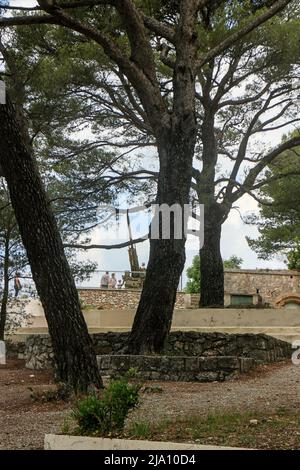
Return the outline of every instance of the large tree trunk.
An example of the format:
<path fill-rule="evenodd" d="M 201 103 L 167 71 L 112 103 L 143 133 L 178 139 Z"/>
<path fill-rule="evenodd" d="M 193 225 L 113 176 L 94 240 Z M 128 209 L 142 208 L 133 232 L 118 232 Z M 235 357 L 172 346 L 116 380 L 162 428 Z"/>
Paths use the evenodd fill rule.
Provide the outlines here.
<path fill-rule="evenodd" d="M 175 218 L 170 219 L 170 239 L 150 239 L 150 253 L 144 285 L 128 344 L 128 351 L 133 354 L 159 353 L 163 350 L 165 342 L 170 330 L 178 285 L 185 262 L 185 243 L 186 239 L 184 231 L 181 239 L 174 239 L 174 228 Z M 158 184 L 157 204 L 166 204 L 170 207 L 174 204 L 181 205 L 183 219 L 179 222 L 184 229 L 184 205 L 189 203 L 189 196 L 194 148 L 194 128 L 192 124 L 189 138 L 182 137 L 188 135 L 180 129 L 158 143 L 158 147 L 161 165 L 161 169 Z"/>
<path fill-rule="evenodd" d="M 6 233 L 4 250 L 3 271 L 3 290 L 1 302 L 0 313 L 0 340 L 4 341 L 5 333 L 5 329 L 7 314 L 7 307 L 9 295 L 9 241 L 10 243 L 9 237 L 9 233 Z"/>
<path fill-rule="evenodd" d="M 191 183 L 192 167 L 196 138 L 195 93 L 195 67 L 198 50 L 196 20 L 198 12 L 198 2 L 191 2 L 180 2 L 179 8 L 180 12 L 175 38 L 176 56 L 173 72 L 173 106 L 171 111 L 157 119 L 159 111 L 158 107 L 151 118 L 151 109 L 148 117 L 152 123 L 157 142 L 160 164 L 156 204 L 172 206 L 177 203 L 185 214 L 185 205 L 189 203 L 189 195 Z M 185 233 L 179 240 L 174 235 L 174 219 L 171 218 L 170 227 L 171 234 L 170 239 L 150 239 L 150 253 L 146 276 L 140 300 L 129 339 L 128 349 L 132 354 L 145 353 L 159 353 L 163 350 L 166 339 L 170 330 L 178 285 L 185 261 Z M 183 221 L 179 221 L 180 225 L 185 228 Z"/>
<path fill-rule="evenodd" d="M 225 210 L 222 205 L 215 201 L 215 174 L 218 157 L 217 143 L 215 133 L 215 116 L 216 110 L 211 99 L 210 94 L 213 72 L 213 66 L 206 72 L 207 83 L 211 85 L 204 87 L 203 92 L 204 114 L 202 126 L 202 145 L 203 143 L 202 156 L 203 168 L 199 174 L 197 184 L 197 194 L 200 203 L 204 204 L 204 238 L 203 245 L 200 251 L 200 307 L 222 307 L 224 304 L 224 277 L 223 264 L 220 249 L 221 232 L 222 224 L 225 219 Z"/>
<path fill-rule="evenodd" d="M 12 204 L 19 227 L 24 246 L 26 250 L 34 279 L 45 313 L 53 346 L 57 371 L 58 379 L 69 384 L 76 391 L 85 391 L 90 387 L 101 387 L 102 385 L 91 340 L 81 310 L 77 291 L 63 248 L 62 241 L 41 180 L 37 166 L 26 138 L 26 134 L 11 102 L 7 96 L 7 105 L 0 105 L 0 164 L 8 185 Z"/>
<path fill-rule="evenodd" d="M 205 208 L 204 227 L 204 242 L 203 246 L 200 250 L 200 307 L 224 307 L 224 271 L 220 248 L 222 223 L 221 219 L 222 215 L 220 209 L 218 212 L 218 206 L 216 203 L 215 206 Z"/>

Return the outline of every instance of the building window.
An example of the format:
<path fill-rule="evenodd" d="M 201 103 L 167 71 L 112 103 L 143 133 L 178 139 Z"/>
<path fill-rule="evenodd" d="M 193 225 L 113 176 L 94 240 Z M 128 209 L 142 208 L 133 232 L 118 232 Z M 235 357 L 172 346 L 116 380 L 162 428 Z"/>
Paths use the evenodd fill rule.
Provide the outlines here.
<path fill-rule="evenodd" d="M 253 304 L 253 296 L 251 295 L 247 295 L 231 294 L 231 305 L 249 305 Z"/>

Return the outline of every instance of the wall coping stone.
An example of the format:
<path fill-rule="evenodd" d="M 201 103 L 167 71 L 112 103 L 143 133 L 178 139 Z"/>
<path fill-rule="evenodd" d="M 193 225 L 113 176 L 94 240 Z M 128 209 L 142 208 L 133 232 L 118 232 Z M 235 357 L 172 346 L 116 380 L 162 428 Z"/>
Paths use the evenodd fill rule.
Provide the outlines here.
<path fill-rule="evenodd" d="M 101 375 L 107 375 L 113 377 L 118 377 L 125 373 L 132 368 L 137 369 L 137 379 L 152 380 L 194 381 L 203 382 L 222 381 L 230 379 L 235 376 L 248 371 L 257 365 L 255 359 L 250 357 L 246 358 L 233 356 L 218 356 L 200 357 L 155 355 L 157 356 L 119 354 L 121 355 L 97 355 L 97 362 Z"/>
<path fill-rule="evenodd" d="M 244 269 L 228 268 L 224 268 L 224 272 L 227 273 L 234 273 L 239 274 L 237 273 L 248 274 L 255 274 L 260 275 L 264 274 L 269 275 L 274 275 L 293 276 L 300 276 L 300 272 L 295 270 L 287 270 L 281 269 L 283 270 L 277 269 Z"/>

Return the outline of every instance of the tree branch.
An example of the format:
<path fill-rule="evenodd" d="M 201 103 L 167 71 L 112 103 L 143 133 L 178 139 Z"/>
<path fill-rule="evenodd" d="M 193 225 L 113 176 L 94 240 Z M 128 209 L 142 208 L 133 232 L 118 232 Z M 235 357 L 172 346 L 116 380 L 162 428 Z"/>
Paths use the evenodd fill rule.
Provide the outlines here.
<path fill-rule="evenodd" d="M 120 249 L 146 241 L 149 237 L 148 233 L 142 237 L 129 241 L 117 244 L 111 245 L 99 245 L 95 244 L 91 245 L 71 244 L 64 244 L 64 248 L 83 249 L 83 250 L 98 249 L 103 249 L 107 250 L 116 249 Z"/>
<path fill-rule="evenodd" d="M 63 9 L 73 9 L 85 7 L 92 7 L 102 5 L 106 5 L 113 4 L 113 0 L 78 0 L 73 2 L 68 3 L 62 2 L 61 3 L 56 1 L 55 3 L 59 7 Z M 40 11 L 45 8 L 42 6 L 29 7 L 15 6 L 5 5 L 2 10 L 10 10 L 29 11 L 27 12 L 34 11 Z M 46 8 L 47 4 L 52 5 L 46 0 L 41 0 L 41 6 L 43 3 Z"/>
<path fill-rule="evenodd" d="M 261 172 L 278 156 L 285 151 L 291 149 L 300 145 L 300 136 L 291 139 L 285 142 L 280 145 L 275 149 L 262 158 L 260 162 L 255 165 L 249 172 L 239 190 L 232 194 L 231 198 L 230 198 L 232 202 L 238 199 L 246 192 L 248 192 L 253 189 L 254 184 L 256 179 Z"/>
<path fill-rule="evenodd" d="M 276 0 L 273 4 L 266 12 L 259 16 L 255 18 L 250 22 L 244 26 L 233 33 L 223 41 L 213 48 L 210 51 L 203 55 L 197 63 L 197 68 L 200 68 L 214 58 L 230 47 L 240 39 L 256 29 L 259 26 L 267 21 L 275 15 L 284 9 L 292 0 Z"/>
<path fill-rule="evenodd" d="M 20 16 L 16 17 L 0 18 L 0 28 L 3 27 L 27 25 L 46 24 L 51 24 L 62 25 L 62 24 L 59 20 L 59 19 L 49 15 L 30 15 L 26 16 Z"/>

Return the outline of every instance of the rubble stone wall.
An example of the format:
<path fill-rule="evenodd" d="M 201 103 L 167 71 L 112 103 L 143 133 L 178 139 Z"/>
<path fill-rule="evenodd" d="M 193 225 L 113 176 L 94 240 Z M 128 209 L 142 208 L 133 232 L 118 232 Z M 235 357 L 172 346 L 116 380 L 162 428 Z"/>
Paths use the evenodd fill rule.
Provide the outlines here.
<path fill-rule="evenodd" d="M 116 309 L 121 310 L 136 309 L 138 305 L 141 293 L 141 290 L 117 289 L 103 289 L 88 288 L 84 289 L 79 289 L 79 296 L 84 305 L 90 305 L 102 309 Z M 181 308 L 185 308 L 185 301 L 186 294 L 183 292 L 178 292 L 177 295 L 175 308 L 179 309 Z"/>
<path fill-rule="evenodd" d="M 260 295 L 264 302 L 270 303 L 270 306 L 276 306 L 276 300 L 281 296 L 288 293 L 295 293 L 300 295 L 300 273 L 296 271 L 282 270 L 263 270 L 259 269 L 255 270 L 233 270 L 225 269 L 225 293 L 228 295 L 232 294 L 247 295 Z M 78 290 L 82 301 L 86 305 L 91 305 L 101 309 L 136 309 L 139 301 L 141 292 L 140 290 L 119 289 L 107 289 L 87 288 Z M 175 309 L 179 309 L 191 307 L 197 309 L 199 302 L 199 295 L 195 294 L 190 295 L 183 292 L 177 292 Z"/>
<path fill-rule="evenodd" d="M 201 382 L 222 381 L 227 380 L 243 372 L 247 372 L 250 369 L 255 366 L 255 359 L 231 356 L 207 357 L 169 356 L 151 356 L 109 355 L 97 356 L 98 365 L 101 375 L 113 377 L 118 377 L 125 373 L 130 369 L 136 369 L 137 373 L 137 378 L 141 378 L 145 380 L 161 380 L 184 381 L 196 381 Z"/>
<path fill-rule="evenodd" d="M 272 337 L 262 334 L 230 334 L 216 333 L 184 332 L 176 331 L 171 333 L 163 355 L 170 357 L 220 357 L 233 356 L 237 358 L 241 357 L 254 359 L 256 363 L 268 363 L 282 360 L 291 357 L 293 351 L 290 344 Z M 26 367 L 32 369 L 47 369 L 53 367 L 53 354 L 50 337 L 47 335 L 31 335 L 26 339 L 24 355 L 26 360 Z M 100 356 L 111 355 L 121 355 L 129 333 L 97 333 L 92 335 L 91 334 L 96 354 Z"/>

